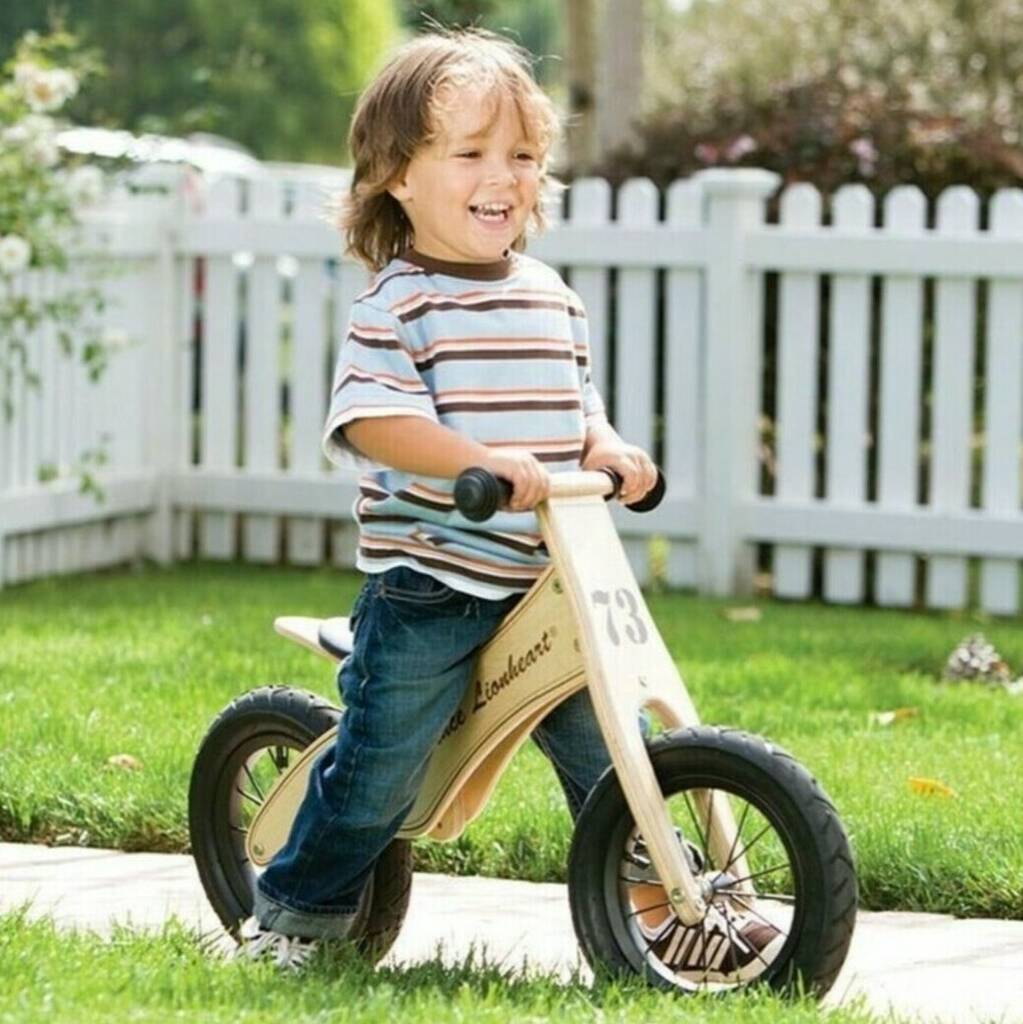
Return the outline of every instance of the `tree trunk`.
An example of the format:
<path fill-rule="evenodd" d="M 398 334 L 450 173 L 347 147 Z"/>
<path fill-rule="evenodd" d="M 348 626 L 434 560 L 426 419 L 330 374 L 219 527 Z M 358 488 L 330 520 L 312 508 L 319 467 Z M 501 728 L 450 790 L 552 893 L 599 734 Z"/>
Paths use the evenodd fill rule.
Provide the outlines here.
<path fill-rule="evenodd" d="M 569 120 L 566 130 L 568 165 L 573 174 L 581 174 L 591 167 L 597 158 L 596 89 L 596 69 L 598 36 L 597 13 L 601 0 L 565 0 L 566 60 Z"/>
<path fill-rule="evenodd" d="M 644 84 L 643 44 L 645 35 L 644 0 L 603 0 L 604 11 L 601 19 L 600 48 L 601 57 L 596 99 L 597 117 L 597 157 L 603 159 L 610 152 L 634 140 L 633 123 L 640 116 Z"/>

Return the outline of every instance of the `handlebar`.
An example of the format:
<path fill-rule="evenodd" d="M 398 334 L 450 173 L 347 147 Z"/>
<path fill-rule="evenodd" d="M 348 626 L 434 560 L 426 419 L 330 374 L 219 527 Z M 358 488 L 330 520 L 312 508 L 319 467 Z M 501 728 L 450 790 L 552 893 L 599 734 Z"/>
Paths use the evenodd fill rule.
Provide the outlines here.
<path fill-rule="evenodd" d="M 473 522 L 485 521 L 510 500 L 513 488 L 510 483 L 481 467 L 473 467 L 462 472 L 456 480 L 454 491 L 455 506 L 463 516 Z M 651 490 L 638 501 L 625 506 L 632 512 L 650 512 L 661 503 L 666 491 L 666 484 L 662 471 L 658 468 L 657 482 Z M 595 472 L 603 473 L 610 479 L 610 489 L 604 492 L 595 488 L 583 489 L 583 493 L 604 493 L 606 500 L 617 497 L 623 483 L 622 477 L 613 470 L 605 468 Z M 552 479 L 552 495 L 557 493 L 558 478 L 570 476 L 577 478 L 595 475 L 591 473 L 553 474 Z"/>

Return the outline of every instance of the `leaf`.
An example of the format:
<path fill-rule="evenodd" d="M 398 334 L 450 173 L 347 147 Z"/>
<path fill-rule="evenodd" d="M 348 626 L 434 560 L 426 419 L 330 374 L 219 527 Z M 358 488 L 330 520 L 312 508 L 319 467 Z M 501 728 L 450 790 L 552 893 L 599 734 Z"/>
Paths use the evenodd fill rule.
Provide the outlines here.
<path fill-rule="evenodd" d="M 886 726 L 915 717 L 919 714 L 919 710 L 915 707 L 901 707 L 895 709 L 875 712 L 871 712 L 868 717 L 869 723 L 873 725 Z"/>
<path fill-rule="evenodd" d="M 958 795 L 952 788 L 939 780 L 923 777 L 910 777 L 908 781 L 911 791 L 924 796 L 939 796 L 945 798 L 954 798 Z"/>
<path fill-rule="evenodd" d="M 107 760 L 108 765 L 125 770 L 132 771 L 137 771 L 142 769 L 142 763 L 132 755 L 127 753 L 121 753 L 110 756 Z"/>
<path fill-rule="evenodd" d="M 734 607 L 724 609 L 722 613 L 727 620 L 731 622 L 741 623 L 746 622 L 759 622 L 762 617 L 761 609 L 757 607 Z"/>

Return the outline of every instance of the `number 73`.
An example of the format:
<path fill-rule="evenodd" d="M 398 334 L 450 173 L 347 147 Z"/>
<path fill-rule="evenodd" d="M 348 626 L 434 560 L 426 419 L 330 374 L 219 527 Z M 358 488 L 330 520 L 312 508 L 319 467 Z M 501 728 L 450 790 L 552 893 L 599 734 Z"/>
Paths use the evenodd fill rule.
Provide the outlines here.
<path fill-rule="evenodd" d="M 624 628 L 625 636 L 634 644 L 643 644 L 647 642 L 648 632 L 639 612 L 639 604 L 633 592 L 626 588 L 620 588 L 614 591 L 614 603 L 612 603 L 612 592 L 605 590 L 595 590 L 591 592 L 591 599 L 595 607 L 604 606 L 606 610 L 606 626 L 608 637 L 615 646 L 621 645 L 621 634 L 614 620 L 624 614 L 627 618 Z"/>

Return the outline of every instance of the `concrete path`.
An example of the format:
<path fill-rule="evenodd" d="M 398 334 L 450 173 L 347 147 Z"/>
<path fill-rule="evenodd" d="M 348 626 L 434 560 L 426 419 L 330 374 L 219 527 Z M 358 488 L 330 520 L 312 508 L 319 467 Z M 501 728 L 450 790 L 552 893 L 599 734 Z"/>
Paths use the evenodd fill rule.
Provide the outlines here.
<path fill-rule="evenodd" d="M 861 913 L 849 959 L 827 1002 L 836 1005 L 863 996 L 877 1012 L 894 1011 L 901 1019 L 977 1024 L 1023 1024 L 1023 922 L 961 920 L 931 914 Z M 215 930 L 219 923 L 207 905 L 190 857 L 0 843 L 0 912 L 31 902 L 31 916 L 51 915 L 62 927 L 90 929 L 105 935 L 116 921 L 143 928 L 157 928 L 171 915 L 203 931 Z M 441 954 L 446 960 L 461 960 L 471 947 L 485 951 L 490 962 L 566 977 L 582 964 L 571 925 L 565 886 L 484 878 L 416 874 L 407 921 L 387 963 L 408 963 Z"/>

